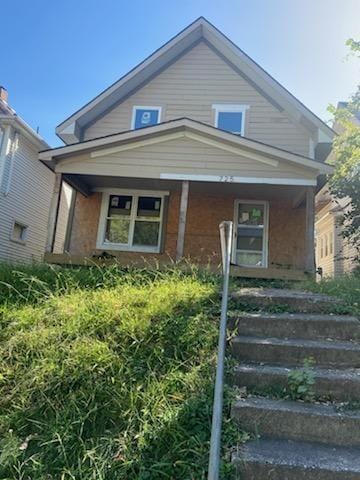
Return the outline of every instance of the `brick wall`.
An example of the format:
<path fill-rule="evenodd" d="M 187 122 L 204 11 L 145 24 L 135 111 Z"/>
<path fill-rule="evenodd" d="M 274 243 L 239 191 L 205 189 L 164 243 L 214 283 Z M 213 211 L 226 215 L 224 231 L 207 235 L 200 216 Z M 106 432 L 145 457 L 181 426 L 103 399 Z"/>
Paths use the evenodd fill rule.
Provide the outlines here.
<path fill-rule="evenodd" d="M 220 261 L 219 223 L 224 220 L 233 220 L 235 196 L 223 196 L 196 194 L 190 192 L 188 207 L 185 236 L 184 255 L 202 263 L 210 261 L 216 263 Z M 305 208 L 293 209 L 290 201 L 270 200 L 269 215 L 269 266 L 305 268 Z M 96 253 L 96 241 L 101 201 L 101 194 L 96 193 L 87 198 L 78 193 L 77 197 L 70 246 L 70 253 L 76 255 L 91 255 Z M 155 256 L 160 259 L 170 257 L 175 259 L 180 199 L 180 192 L 171 192 L 169 199 L 168 210 L 165 227 L 165 246 L 163 254 Z M 134 259 L 147 256 L 154 257 L 154 255 L 134 252 L 121 253 L 121 259 Z"/>

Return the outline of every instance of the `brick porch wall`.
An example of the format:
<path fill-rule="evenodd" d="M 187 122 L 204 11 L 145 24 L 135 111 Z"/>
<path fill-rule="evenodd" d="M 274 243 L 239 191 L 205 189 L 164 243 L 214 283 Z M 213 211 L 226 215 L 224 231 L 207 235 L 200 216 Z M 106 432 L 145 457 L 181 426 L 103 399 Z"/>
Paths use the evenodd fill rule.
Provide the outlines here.
<path fill-rule="evenodd" d="M 233 220 L 235 196 L 222 196 L 195 194 L 190 192 L 189 198 L 185 236 L 184 255 L 202 263 L 209 262 L 220 263 L 219 223 L 224 220 Z M 269 267 L 288 267 L 304 269 L 305 263 L 305 208 L 293 209 L 290 201 L 270 200 L 269 211 Z M 101 193 L 95 193 L 86 199 L 82 194 L 77 194 L 70 245 L 70 254 L 90 256 L 99 252 L 96 248 L 96 241 L 101 202 Z M 179 192 L 170 192 L 166 226 L 165 250 L 163 254 L 148 254 L 132 252 L 121 252 L 121 258 L 129 260 L 147 256 L 156 257 L 160 259 L 175 258 L 180 198 Z M 111 252 L 116 255 L 120 252 Z"/>

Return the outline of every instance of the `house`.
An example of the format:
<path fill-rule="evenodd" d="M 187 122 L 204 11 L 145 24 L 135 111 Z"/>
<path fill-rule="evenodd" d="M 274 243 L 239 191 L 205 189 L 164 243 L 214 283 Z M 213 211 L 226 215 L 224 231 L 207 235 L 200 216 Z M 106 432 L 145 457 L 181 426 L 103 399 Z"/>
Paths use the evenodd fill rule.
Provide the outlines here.
<path fill-rule="evenodd" d="M 321 177 L 333 171 L 321 154 L 332 141 L 334 132 L 206 19 L 200 17 L 124 76 L 59 125 L 55 131 L 67 145 L 40 152 L 40 159 L 52 167 L 57 174 L 57 186 L 53 195 L 49 246 L 55 230 L 59 185 L 66 180 L 76 191 L 76 199 L 72 210 L 70 239 L 66 254 L 56 254 L 49 248 L 45 260 L 57 263 L 83 263 L 104 253 L 126 264 L 146 260 L 168 261 L 189 258 L 194 262 L 218 264 L 220 260 L 219 223 L 224 220 L 234 220 L 233 273 L 261 277 L 300 277 L 306 272 L 314 272 L 314 199 Z"/>
<path fill-rule="evenodd" d="M 51 201 L 55 179 L 55 174 L 48 166 L 38 160 L 38 151 L 49 147 L 39 135 L 20 118 L 8 103 L 8 93 L 4 87 L 0 87 L 0 261 L 12 263 L 19 262 L 42 261 L 46 244 L 48 228 L 49 206 Z M 71 197 L 71 189 L 64 182 L 62 200 L 59 204 L 58 226 L 56 234 L 53 238 L 53 252 L 63 251 L 68 210 L 68 203 Z"/>
<path fill-rule="evenodd" d="M 322 275 L 331 277 L 349 273 L 359 264 L 355 261 L 356 255 L 355 247 L 343 236 L 343 227 L 341 223 L 342 216 L 347 209 L 350 203 L 350 198 L 334 198 L 331 194 L 326 183 L 316 195 L 316 219 L 315 223 L 316 241 L 316 264 L 320 269 Z M 350 119 L 354 124 L 360 126 L 360 111 Z M 346 102 L 339 102 L 337 108 L 340 109 L 348 107 Z M 333 127 L 336 132 L 341 133 L 341 127 L 336 123 Z"/>
<path fill-rule="evenodd" d="M 327 277 L 332 277 L 352 272 L 358 264 L 355 260 L 356 254 L 355 247 L 349 243 L 347 239 L 343 237 L 343 227 L 341 223 L 342 214 L 346 211 L 350 199 L 336 199 L 330 194 L 327 183 L 316 195 L 316 215 L 315 219 L 316 245 L 316 264 L 320 271 L 322 276 Z"/>

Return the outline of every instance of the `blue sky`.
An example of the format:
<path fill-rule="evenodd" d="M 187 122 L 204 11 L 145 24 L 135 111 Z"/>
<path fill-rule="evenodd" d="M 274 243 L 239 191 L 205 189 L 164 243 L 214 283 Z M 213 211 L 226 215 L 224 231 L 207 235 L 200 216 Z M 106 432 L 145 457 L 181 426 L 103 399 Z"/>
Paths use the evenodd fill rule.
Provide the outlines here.
<path fill-rule="evenodd" d="M 1 3 L 2 32 L 0 83 L 8 89 L 10 105 L 34 128 L 39 127 L 40 133 L 53 147 L 62 143 L 54 134 L 55 126 L 99 93 L 199 16 L 204 16 L 216 26 L 319 116 L 325 120 L 330 119 L 326 109 L 328 104 L 347 99 L 360 80 L 360 62 L 353 59 L 345 60 L 347 53 L 345 42 L 348 37 L 360 38 L 360 0 L 127 0 L 15 0 Z"/>

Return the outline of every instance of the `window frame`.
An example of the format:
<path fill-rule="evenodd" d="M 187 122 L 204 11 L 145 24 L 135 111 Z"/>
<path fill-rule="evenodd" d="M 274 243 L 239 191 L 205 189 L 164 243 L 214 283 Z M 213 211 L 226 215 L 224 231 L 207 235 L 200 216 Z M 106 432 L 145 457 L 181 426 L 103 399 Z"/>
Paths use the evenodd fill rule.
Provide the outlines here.
<path fill-rule="evenodd" d="M 256 251 L 243 249 L 237 249 L 237 231 L 239 226 L 238 221 L 239 204 L 258 204 L 264 206 L 264 222 L 262 226 L 255 227 L 251 225 L 239 225 L 243 228 L 257 228 L 263 232 L 263 242 L 262 255 L 263 265 L 251 265 L 253 266 L 245 265 L 238 265 L 247 268 L 256 268 L 261 269 L 268 268 L 269 240 L 269 220 L 270 202 L 262 200 L 236 199 L 234 203 L 234 224 L 233 235 L 232 262 L 238 266 L 236 259 L 237 253 L 239 251 L 246 253 L 260 253 L 260 251 Z"/>
<path fill-rule="evenodd" d="M 16 220 L 18 219 L 13 219 L 10 234 L 10 240 L 15 243 L 22 245 L 26 245 L 28 235 L 29 225 L 28 225 L 23 222 Z M 24 228 L 24 234 L 21 239 L 16 238 L 14 237 L 14 233 L 15 225 L 19 225 L 23 230 Z"/>
<path fill-rule="evenodd" d="M 112 250 L 145 253 L 160 253 L 162 241 L 162 236 L 164 221 L 164 211 L 165 197 L 169 195 L 169 191 L 157 191 L 122 189 L 103 189 L 101 190 L 95 190 L 102 192 L 102 200 L 99 221 L 98 231 L 96 245 L 96 249 L 107 250 Z M 109 200 L 111 195 L 117 195 L 132 196 L 132 204 L 129 219 L 130 223 L 129 228 L 129 240 L 127 244 L 123 244 L 107 242 L 104 241 L 108 216 Z M 159 223 L 159 235 L 157 247 L 147 246 L 132 245 L 134 234 L 135 221 L 150 221 Z M 161 197 L 161 203 L 159 220 L 153 220 L 149 219 L 139 220 L 137 217 L 137 209 L 139 197 Z"/>
<path fill-rule="evenodd" d="M 250 107 L 249 105 L 241 104 L 213 104 L 212 107 L 215 111 L 214 116 L 214 123 L 215 127 L 223 131 L 237 135 L 244 136 L 245 130 L 246 112 Z M 225 130 L 219 128 L 218 123 L 219 113 L 230 113 L 228 112 L 237 113 L 241 113 L 242 115 L 241 128 L 241 132 L 232 132 Z"/>
<path fill-rule="evenodd" d="M 135 128 L 136 112 L 136 111 L 141 109 L 144 110 L 154 110 L 158 111 L 158 121 L 156 125 L 160 123 L 161 123 L 162 107 L 160 106 L 144 106 L 134 105 L 132 109 L 131 129 L 132 130 L 141 130 Z M 149 125 L 149 127 L 151 126 L 155 126 L 153 125 Z M 148 128 L 146 127 L 141 127 L 144 128 Z"/>

